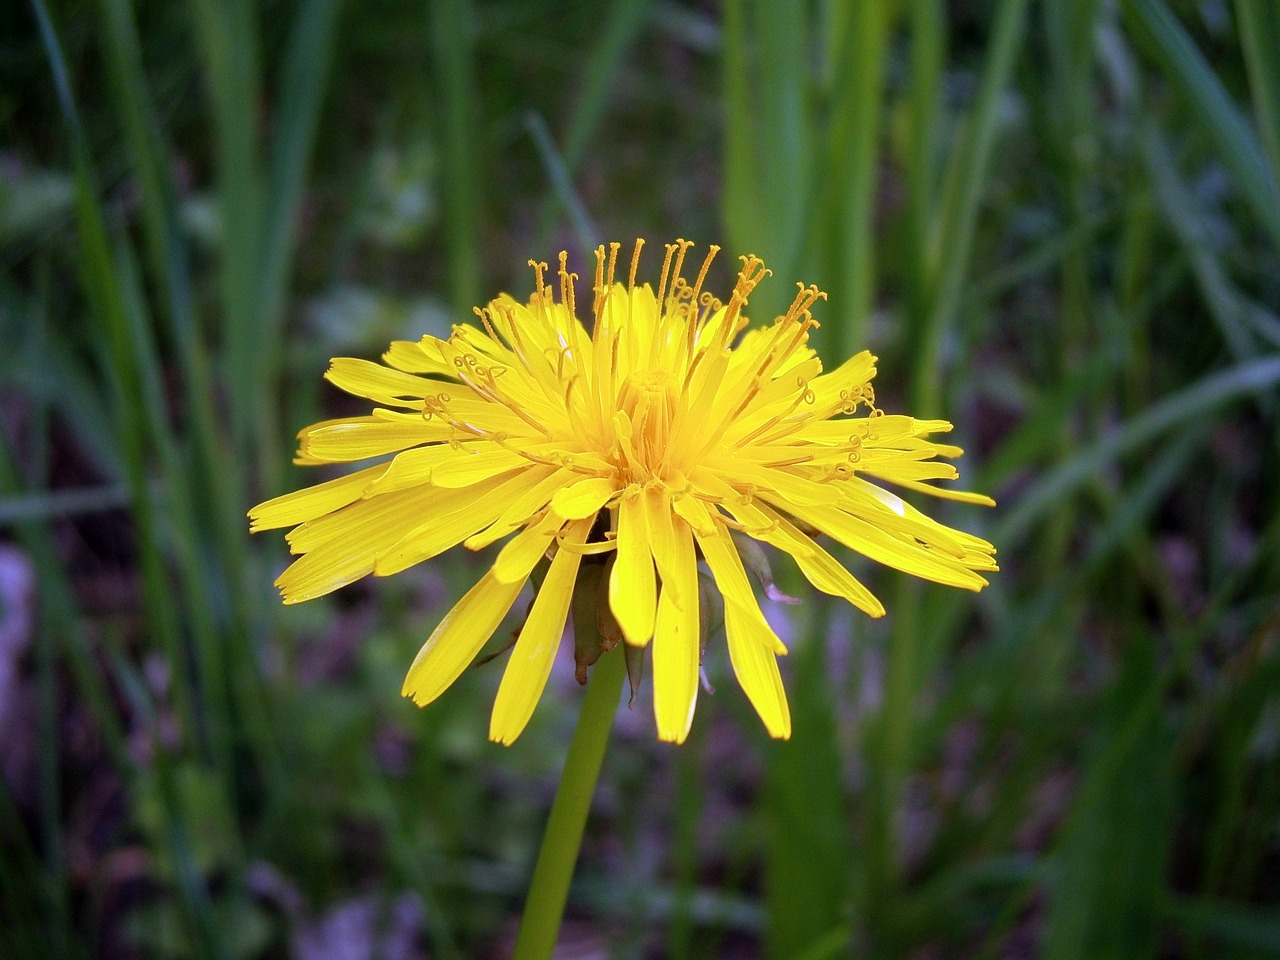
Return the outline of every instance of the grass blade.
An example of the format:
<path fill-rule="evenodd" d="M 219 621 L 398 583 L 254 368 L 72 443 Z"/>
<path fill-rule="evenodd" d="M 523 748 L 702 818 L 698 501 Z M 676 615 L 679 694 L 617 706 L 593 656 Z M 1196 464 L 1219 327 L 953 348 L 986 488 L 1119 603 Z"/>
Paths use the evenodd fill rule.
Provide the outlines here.
<path fill-rule="evenodd" d="M 442 139 L 446 240 L 449 253 L 450 302 L 459 316 L 469 316 L 471 308 L 480 302 L 480 254 L 479 233 L 483 158 L 479 151 L 480 137 L 478 129 L 479 107 L 474 62 L 473 14 L 469 0 L 435 0 L 428 5 L 437 82 L 440 90 L 439 103 Z"/>
<path fill-rule="evenodd" d="M 917 416 L 935 416 L 940 406 L 942 357 L 945 340 L 962 300 L 980 204 L 987 185 L 998 125 L 1000 98 L 1006 87 L 1025 24 L 1027 0 L 1002 0 L 997 10 L 975 101 L 947 171 L 939 222 L 930 255 L 931 271 L 930 309 L 922 330 L 916 332 L 920 346 L 914 370 L 912 411 Z"/>
<path fill-rule="evenodd" d="M 1268 355 L 1207 376 L 1148 408 L 1041 478 L 1027 495 L 1006 511 L 991 531 L 991 536 L 1005 549 L 1010 549 L 1028 533 L 1034 524 L 1065 498 L 1085 483 L 1105 464 L 1134 451 L 1180 423 L 1204 415 L 1219 406 L 1240 398 L 1272 389 L 1280 382 L 1280 356 Z"/>
<path fill-rule="evenodd" d="M 303 199 L 306 176 L 316 141 L 320 114 L 332 59 L 342 0 L 308 0 L 296 11 L 275 96 L 277 123 L 268 158 L 266 199 L 262 211 L 262 237 L 256 291 L 263 321 L 253 381 L 259 387 L 257 433 L 266 485 L 274 493 L 279 476 L 277 451 L 281 445 L 277 409 L 272 393 L 280 378 L 286 299 L 296 246 L 298 215 Z"/>
<path fill-rule="evenodd" d="M 1271 0 L 1236 0 L 1237 24 L 1249 80 L 1256 122 L 1265 151 L 1270 160 L 1273 177 L 1280 182 L 1280 7 Z"/>
<path fill-rule="evenodd" d="M 1123 0 L 1123 10 L 1136 35 L 1149 46 L 1156 61 L 1175 83 L 1194 111 L 1197 120 L 1205 127 L 1223 162 L 1235 179 L 1236 186 L 1270 236 L 1274 245 L 1280 249 L 1280 190 L 1254 133 L 1237 105 L 1229 95 L 1215 72 L 1162 0 Z"/>

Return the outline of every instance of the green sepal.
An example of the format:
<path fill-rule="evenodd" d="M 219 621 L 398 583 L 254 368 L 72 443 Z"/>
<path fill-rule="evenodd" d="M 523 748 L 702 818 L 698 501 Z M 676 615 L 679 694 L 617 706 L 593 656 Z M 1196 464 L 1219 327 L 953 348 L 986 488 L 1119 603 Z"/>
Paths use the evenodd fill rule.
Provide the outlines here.
<path fill-rule="evenodd" d="M 761 584 L 767 597 L 775 603 L 790 604 L 799 604 L 800 600 L 785 593 L 776 586 L 767 555 L 760 543 L 750 537 L 733 531 L 732 538 L 745 567 Z"/>

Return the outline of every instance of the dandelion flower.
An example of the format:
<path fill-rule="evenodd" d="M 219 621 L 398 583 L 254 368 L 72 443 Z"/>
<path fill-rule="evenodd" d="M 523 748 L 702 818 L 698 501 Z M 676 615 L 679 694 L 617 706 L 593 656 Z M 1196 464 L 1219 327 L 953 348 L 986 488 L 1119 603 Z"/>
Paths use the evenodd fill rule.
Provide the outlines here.
<path fill-rule="evenodd" d="M 667 244 L 657 291 L 635 280 L 643 242 L 636 242 L 626 285 L 615 281 L 619 244 L 597 249 L 591 330 L 577 316 L 574 279 L 561 252 L 557 291 L 547 282 L 547 264 L 531 262 L 537 287 L 526 305 L 504 294 L 476 312 L 479 324 L 455 326 L 450 337 L 393 342 L 381 363 L 335 358 L 326 376 L 335 386 L 376 403 L 371 414 L 316 423 L 300 432 L 299 465 L 384 459 L 353 473 L 268 501 L 251 510 L 251 530 L 294 526 L 286 539 L 297 558 L 276 581 L 286 604 L 313 599 L 370 574 L 391 575 L 461 544 L 474 551 L 506 539 L 493 564 L 432 632 L 409 669 L 402 692 L 422 706 L 437 698 L 475 658 L 507 614 L 541 559 L 551 560 L 507 664 L 492 713 L 490 738 L 510 744 L 524 728 L 546 684 L 583 562 L 607 560 L 607 606 L 629 647 L 651 646 L 654 711 L 659 738 L 680 743 L 689 731 L 700 682 L 700 557 L 723 599 L 725 632 L 733 671 L 772 736 L 787 738 L 791 721 L 777 661 L 787 651 L 761 612 L 738 544 L 751 537 L 790 555 L 813 586 L 879 618 L 883 605 L 816 538 L 819 533 L 877 562 L 937 583 L 978 591 L 995 568 L 992 544 L 931 519 L 883 486 L 990 506 L 989 497 L 932 485 L 958 476 L 950 463 L 962 450 L 928 438 L 951 429 L 949 422 L 883 414 L 874 401 L 875 357 L 864 351 L 828 373 L 807 343 L 820 290 L 802 285 L 789 309 L 769 325 L 747 330 L 747 298 L 767 272 L 757 257 L 746 257 L 727 304 L 702 289 L 717 248 L 711 247 L 692 285 L 682 276 L 689 241 Z"/>

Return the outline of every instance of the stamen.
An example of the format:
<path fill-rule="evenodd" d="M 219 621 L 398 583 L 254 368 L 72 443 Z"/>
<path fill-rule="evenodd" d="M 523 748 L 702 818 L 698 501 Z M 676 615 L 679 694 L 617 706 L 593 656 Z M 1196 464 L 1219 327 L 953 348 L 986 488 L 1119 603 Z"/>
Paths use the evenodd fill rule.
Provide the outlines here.
<path fill-rule="evenodd" d="M 741 448 L 750 444 L 758 438 L 766 433 L 781 422 L 781 417 L 775 416 L 763 422 L 758 427 L 736 442 L 735 448 Z"/>
<path fill-rule="evenodd" d="M 827 294 L 814 285 L 806 287 L 800 283 L 796 283 L 799 290 L 798 294 L 782 319 L 787 320 L 794 320 L 804 314 L 806 323 L 811 323 L 815 326 L 819 325 L 808 314 L 808 309 L 819 299 L 827 299 Z"/>
<path fill-rule="evenodd" d="M 548 268 L 548 263 L 530 259 L 527 264 L 535 270 L 535 284 L 536 288 L 535 295 L 539 301 L 543 300 L 545 286 L 544 277 L 544 273 Z"/>
<path fill-rule="evenodd" d="M 813 455 L 803 455 L 784 460 L 767 462 L 761 465 L 767 467 L 776 468 L 797 465 L 809 462 L 814 459 Z"/>
<path fill-rule="evenodd" d="M 671 283 L 672 291 L 678 290 L 681 283 L 681 272 L 683 263 L 687 250 L 694 245 L 692 242 L 679 237 L 676 242 L 678 248 L 676 254 Z"/>
<path fill-rule="evenodd" d="M 692 300 L 698 300 L 701 289 L 711 265 L 721 248 L 713 243 L 709 248 L 707 255 L 697 276 L 696 283 L 693 285 Z"/>
<path fill-rule="evenodd" d="M 670 265 L 674 254 L 677 248 L 676 244 L 665 244 L 665 253 L 664 260 L 660 276 L 660 280 L 657 298 L 657 304 L 660 319 L 664 309 L 665 299 L 668 281 Z"/>
<path fill-rule="evenodd" d="M 748 255 L 740 258 L 744 263 L 727 309 L 721 336 L 722 345 L 727 347 L 746 321 L 740 322 L 742 309 L 746 304 L 750 294 L 764 277 L 770 275 L 771 271 L 764 267 L 763 261 L 754 255 Z"/>
<path fill-rule="evenodd" d="M 604 255 L 605 249 L 603 245 L 599 245 L 595 250 L 596 262 L 596 268 L 594 288 L 593 315 L 596 319 L 595 329 L 592 333 L 598 338 L 599 319 L 601 306 L 603 301 L 605 284 L 604 279 Z"/>
<path fill-rule="evenodd" d="M 635 245 L 631 262 L 628 283 L 628 291 L 633 291 L 635 284 L 635 278 L 638 268 L 639 261 L 644 242 L 643 238 L 637 238 Z"/>
<path fill-rule="evenodd" d="M 487 315 L 487 311 L 477 307 L 473 307 L 473 311 L 481 321 L 490 338 L 496 342 L 501 342 Z"/>
<path fill-rule="evenodd" d="M 723 306 L 723 302 L 716 297 L 709 291 L 703 291 L 699 297 L 699 301 L 701 309 L 699 320 L 699 328 L 705 327 L 712 314 Z"/>
<path fill-rule="evenodd" d="M 567 307 L 570 318 L 576 318 L 574 282 L 579 275 L 567 271 L 567 251 L 561 251 L 559 255 L 559 274 L 561 282 L 561 303 Z"/>
<path fill-rule="evenodd" d="M 610 253 L 607 271 L 607 285 L 611 287 L 614 283 L 615 271 L 617 258 L 620 247 L 620 243 L 615 241 L 610 243 L 609 249 Z"/>

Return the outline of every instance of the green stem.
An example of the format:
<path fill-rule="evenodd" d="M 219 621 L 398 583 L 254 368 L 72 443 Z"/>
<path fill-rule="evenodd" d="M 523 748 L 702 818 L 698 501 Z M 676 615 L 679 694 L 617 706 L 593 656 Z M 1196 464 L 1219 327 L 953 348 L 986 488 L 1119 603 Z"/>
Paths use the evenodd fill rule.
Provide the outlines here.
<path fill-rule="evenodd" d="M 554 799 L 525 905 L 512 960 L 548 960 L 552 957 L 589 809 L 613 723 L 624 672 L 624 658 L 621 651 L 610 651 L 601 655 L 592 670 L 578 722 L 565 762 L 559 786 Z"/>

